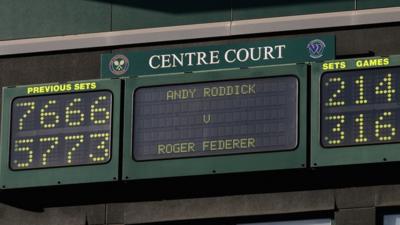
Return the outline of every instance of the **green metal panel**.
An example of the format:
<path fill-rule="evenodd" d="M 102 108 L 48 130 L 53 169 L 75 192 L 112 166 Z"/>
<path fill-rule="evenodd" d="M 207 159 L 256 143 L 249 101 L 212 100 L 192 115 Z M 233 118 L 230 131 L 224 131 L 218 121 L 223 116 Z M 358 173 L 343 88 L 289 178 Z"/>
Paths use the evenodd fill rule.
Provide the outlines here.
<path fill-rule="evenodd" d="M 0 10 L 0 40 L 53 36 L 58 36 L 62 35 L 86 33 L 110 31 L 111 25 L 111 4 L 107 2 L 101 1 L 72 0 L 68 1 L 60 0 L 35 0 L 37 1 L 21 0 L 16 1 L 10 0 L 2 0 Z"/>
<path fill-rule="evenodd" d="M 354 59 L 332 61 L 328 61 L 323 63 L 316 63 L 312 64 L 311 91 L 311 161 L 311 167 L 317 167 L 343 165 L 360 164 L 399 161 L 400 159 L 399 149 L 400 145 L 399 143 L 384 143 L 364 145 L 358 145 L 341 147 L 337 146 L 329 146 L 328 148 L 324 148 L 321 143 L 321 115 L 321 102 L 320 104 L 321 93 L 320 88 L 322 75 L 328 72 L 341 71 L 360 71 L 360 75 L 363 75 L 362 71 L 375 68 L 388 68 L 400 65 L 400 56 L 392 56 L 388 57 L 381 57 Z M 372 60 L 369 66 L 360 66 L 358 63 L 367 61 Z M 386 60 L 386 63 L 382 63 L 382 60 Z M 374 122 L 369 120 L 368 119 L 368 123 Z"/>
<path fill-rule="evenodd" d="M 232 173 L 242 172 L 302 168 L 306 167 L 306 161 L 307 103 L 306 97 L 307 89 L 307 66 L 304 64 L 292 65 L 262 67 L 258 67 L 246 69 L 225 70 L 206 72 L 201 72 L 192 74 L 166 75 L 127 79 L 125 81 L 125 91 L 124 134 L 123 165 L 123 175 L 123 180 L 187 176 L 196 175 Z M 136 89 L 143 87 L 201 82 L 229 80 L 248 78 L 285 76 L 283 75 L 292 75 L 298 78 L 299 87 L 298 144 L 296 149 L 291 151 L 287 151 L 218 156 L 211 156 L 195 158 L 174 159 L 146 161 L 137 161 L 133 160 L 132 148 L 133 114 L 133 95 Z"/>
<path fill-rule="evenodd" d="M 118 179 L 118 173 L 120 125 L 120 110 L 121 80 L 87 80 L 85 81 L 76 81 L 64 83 L 73 85 L 71 91 L 56 92 L 50 94 L 58 94 L 73 93 L 105 90 L 111 92 L 113 97 L 112 104 L 112 128 L 111 151 L 111 159 L 105 164 L 92 164 L 80 166 L 76 166 L 52 168 L 46 168 L 23 170 L 11 170 L 9 160 L 10 156 L 11 118 L 11 109 L 13 100 L 18 97 L 27 96 L 42 96 L 51 93 L 31 94 L 27 94 L 28 87 L 37 87 L 53 85 L 57 85 L 61 83 L 55 83 L 3 88 L 2 117 L 2 125 L 0 161 L 0 184 L 2 189 L 46 186 L 57 185 L 87 183 L 113 181 Z M 84 90 L 76 90 L 75 85 L 88 83 L 95 83 L 95 87 Z"/>
<path fill-rule="evenodd" d="M 397 0 L 378 0 L 380 1 L 372 0 L 356 0 L 357 2 L 357 9 L 371 9 L 376 8 L 391 7 L 395 7 L 400 6 L 400 2 Z"/>
<path fill-rule="evenodd" d="M 187 48 L 167 49 L 161 49 L 146 51 L 137 51 L 124 54 L 117 53 L 111 54 L 103 54 L 101 58 L 101 78 L 128 77 L 159 74 L 212 70 L 230 68 L 239 68 L 294 63 L 299 63 L 329 60 L 335 58 L 335 36 L 331 35 L 321 35 L 319 36 L 309 36 L 283 39 L 267 40 L 242 43 Z M 124 62 L 123 66 L 117 67 L 114 65 L 122 60 Z M 182 59 L 182 63 L 173 60 L 174 56 Z M 269 48 L 273 50 L 270 57 L 266 52 Z M 199 60 L 202 54 L 205 56 L 203 61 Z M 312 53 L 313 48 L 320 51 Z M 165 60 L 162 60 L 165 55 Z"/>
<path fill-rule="evenodd" d="M 285 16 L 301 15 L 317 13 L 321 13 L 343 11 L 353 10 L 355 5 L 354 0 L 336 0 L 332 1 L 300 0 L 274 0 L 270 1 L 256 0 L 251 1 L 245 0 L 238 0 L 232 1 L 233 7 L 233 16 L 232 20 L 240 20 L 262 18 L 267 18 Z"/>
<path fill-rule="evenodd" d="M 133 1 L 127 0 L 120 0 L 116 1 L 113 1 L 112 16 L 112 29 L 115 30 L 136 29 L 158 27 L 194 24 L 225 21 L 229 21 L 231 17 L 230 12 L 230 3 L 228 0 L 218 1 L 206 0 L 199 2 L 186 1 L 182 0 L 162 1 L 157 2 L 138 0 Z"/>

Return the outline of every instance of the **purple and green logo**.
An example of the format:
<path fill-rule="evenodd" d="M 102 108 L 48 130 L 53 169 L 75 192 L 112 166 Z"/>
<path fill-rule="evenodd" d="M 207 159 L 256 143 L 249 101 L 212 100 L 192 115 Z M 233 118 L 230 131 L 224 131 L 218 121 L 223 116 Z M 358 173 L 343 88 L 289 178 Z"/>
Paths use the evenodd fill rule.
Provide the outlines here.
<path fill-rule="evenodd" d="M 307 48 L 309 51 L 310 57 L 314 59 L 317 59 L 322 57 L 325 49 L 326 47 L 325 42 L 319 39 L 314 39 L 308 43 Z"/>
<path fill-rule="evenodd" d="M 118 55 L 114 55 L 116 56 L 112 57 L 109 63 L 109 70 L 115 75 L 122 75 L 126 73 L 128 71 L 129 67 L 129 59 L 125 56 L 120 54 Z"/>

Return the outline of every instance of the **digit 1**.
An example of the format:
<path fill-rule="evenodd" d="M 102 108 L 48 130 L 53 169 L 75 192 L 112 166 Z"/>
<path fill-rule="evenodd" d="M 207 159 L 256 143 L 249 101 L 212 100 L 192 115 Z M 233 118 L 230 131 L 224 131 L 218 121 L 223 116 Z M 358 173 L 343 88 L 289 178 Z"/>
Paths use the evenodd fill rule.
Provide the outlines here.
<path fill-rule="evenodd" d="M 358 86 L 359 87 L 358 98 L 355 102 L 357 104 L 367 104 L 369 100 L 365 99 L 364 86 L 365 83 L 364 76 L 360 76 L 355 82 L 356 86 Z"/>
<path fill-rule="evenodd" d="M 375 87 L 375 94 L 380 95 L 386 95 L 388 103 L 392 101 L 392 94 L 394 94 L 396 92 L 395 89 L 392 88 L 392 74 L 388 73 L 384 78 L 383 81 L 379 82 L 378 86 Z M 385 85 L 386 83 L 386 88 L 384 89 L 380 89 Z"/>
<path fill-rule="evenodd" d="M 360 143 L 368 141 L 368 140 L 364 135 L 364 114 L 359 114 L 359 116 L 355 118 L 356 125 L 357 123 L 358 125 L 358 129 L 359 127 L 358 133 L 358 137 L 356 137 L 355 141 L 356 143 Z"/>
<path fill-rule="evenodd" d="M 325 118 L 325 120 L 332 121 L 338 121 L 338 122 L 335 127 L 332 128 L 332 131 L 339 134 L 339 138 L 337 139 L 330 139 L 329 137 L 325 137 L 325 141 L 326 139 L 330 145 L 340 144 L 345 138 L 345 133 L 342 129 L 342 125 L 344 124 L 345 120 L 345 116 L 343 115 L 332 115 L 334 116 L 329 116 Z"/>
<path fill-rule="evenodd" d="M 385 117 L 389 117 L 393 114 L 390 112 L 384 112 L 383 115 L 380 116 L 376 122 L 375 120 L 375 137 L 377 137 L 379 141 L 388 141 L 392 140 L 392 136 L 393 138 L 396 134 L 396 128 L 392 127 L 392 124 L 389 123 L 385 124 L 381 124 L 381 120 L 382 122 Z M 386 136 L 381 136 L 381 130 L 384 129 L 389 129 L 390 133 L 390 135 Z"/>
<path fill-rule="evenodd" d="M 100 162 L 108 160 L 110 157 L 110 151 L 106 146 L 106 142 L 110 141 L 109 140 L 109 134 L 107 133 L 97 133 L 93 134 L 90 134 L 90 138 L 93 139 L 100 139 L 102 140 L 99 145 L 96 146 L 96 149 L 99 150 L 103 151 L 103 152 L 102 156 L 94 156 L 94 154 L 90 154 L 89 157 L 93 162 Z"/>
<path fill-rule="evenodd" d="M 84 142 L 84 135 L 73 135 L 71 136 L 65 136 L 65 140 L 67 141 L 70 140 L 74 140 L 75 142 L 74 146 L 67 152 L 67 163 L 70 164 L 72 163 L 72 156 L 73 152 L 75 152 L 80 146 L 80 144 Z"/>
<path fill-rule="evenodd" d="M 15 140 L 15 146 L 14 151 L 17 152 L 26 152 L 27 154 L 27 158 L 28 158 L 26 162 L 19 162 L 18 160 L 14 160 L 13 163 L 17 165 L 18 168 L 25 168 L 29 167 L 30 163 L 34 162 L 33 161 L 33 150 L 28 146 L 34 142 L 34 140 L 32 139 L 18 139 L 20 140 Z"/>
<path fill-rule="evenodd" d="M 99 101 L 104 101 L 108 98 L 105 96 L 99 96 L 91 106 L 90 115 L 90 120 L 93 121 L 94 124 L 105 124 L 108 122 L 106 121 L 110 119 L 110 113 L 107 109 L 106 107 L 95 107 L 101 102 Z M 103 119 L 96 119 L 95 114 L 96 113 L 104 113 L 104 115 Z"/>
<path fill-rule="evenodd" d="M 70 102 L 68 106 L 65 109 L 65 122 L 66 122 L 68 126 L 80 126 L 81 124 L 84 120 L 84 114 L 80 112 L 82 111 L 79 109 L 71 110 L 71 106 L 72 107 L 77 103 L 81 102 L 81 98 L 74 98 L 72 102 Z M 77 121 L 71 122 L 70 119 L 71 115 L 78 115 L 79 117 L 79 119 Z"/>
<path fill-rule="evenodd" d="M 59 121 L 59 115 L 57 115 L 57 113 L 53 111 L 47 112 L 46 109 L 51 105 L 56 104 L 56 100 L 49 100 L 47 104 L 45 104 L 43 108 L 40 111 L 40 123 L 41 127 L 46 128 L 54 128 Z M 45 118 L 47 117 L 53 117 L 54 119 L 54 123 L 45 123 Z"/>
<path fill-rule="evenodd" d="M 47 165 L 48 155 L 54 150 L 56 145 L 58 145 L 59 141 L 58 143 L 59 138 L 57 137 L 48 137 L 44 138 L 40 138 L 39 140 L 42 144 L 44 142 L 48 142 L 52 143 L 50 145 L 42 155 L 42 165 L 45 166 Z"/>
<path fill-rule="evenodd" d="M 24 102 L 20 103 L 17 103 L 16 106 L 19 107 L 27 107 L 27 110 L 23 113 L 22 118 L 19 119 L 19 123 L 18 130 L 23 130 L 24 126 L 24 121 L 28 116 L 28 115 L 32 113 L 32 112 L 35 108 L 35 102 Z"/>

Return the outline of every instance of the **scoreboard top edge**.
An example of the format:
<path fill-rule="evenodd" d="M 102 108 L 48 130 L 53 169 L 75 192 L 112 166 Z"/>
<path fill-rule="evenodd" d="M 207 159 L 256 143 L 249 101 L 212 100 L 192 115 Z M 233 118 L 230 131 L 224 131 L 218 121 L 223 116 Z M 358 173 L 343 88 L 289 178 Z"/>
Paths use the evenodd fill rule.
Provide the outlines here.
<path fill-rule="evenodd" d="M 282 64 L 284 65 L 264 66 L 223 70 L 204 71 L 191 73 L 163 74 L 150 75 L 137 77 L 128 78 L 124 78 L 128 85 L 133 81 L 136 86 L 159 85 L 165 85 L 183 83 L 190 83 L 201 82 L 230 80 L 250 78 L 265 77 L 281 76 L 290 75 L 299 77 L 303 76 L 307 68 L 307 64 Z"/>
<path fill-rule="evenodd" d="M 11 86 L 3 87 L 3 95 L 12 97 L 13 96 L 26 96 L 43 95 L 60 94 L 80 92 L 84 92 L 100 90 L 107 90 L 116 91 L 120 89 L 121 81 L 118 79 L 94 79 L 92 80 L 83 80 L 77 81 L 59 82 L 49 83 L 35 84 L 15 86 Z"/>
<path fill-rule="evenodd" d="M 378 68 L 396 66 L 400 65 L 400 55 L 393 55 L 391 56 L 382 56 L 372 57 L 358 58 L 338 60 L 332 60 L 321 62 L 316 63 L 312 63 L 312 71 L 315 73 L 322 73 L 336 71 L 354 70 L 363 69 Z"/>

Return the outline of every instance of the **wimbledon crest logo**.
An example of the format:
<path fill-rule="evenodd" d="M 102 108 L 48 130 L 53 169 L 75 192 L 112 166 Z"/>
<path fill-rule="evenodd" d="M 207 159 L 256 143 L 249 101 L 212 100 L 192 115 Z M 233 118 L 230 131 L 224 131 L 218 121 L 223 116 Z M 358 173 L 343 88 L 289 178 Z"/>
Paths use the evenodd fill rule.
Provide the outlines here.
<path fill-rule="evenodd" d="M 116 55 L 110 60 L 109 65 L 109 70 L 115 75 L 122 75 L 126 73 L 128 71 L 129 67 L 129 61 L 127 57 L 123 55 Z"/>
<path fill-rule="evenodd" d="M 318 39 L 314 39 L 308 43 L 307 48 L 309 50 L 310 56 L 311 58 L 316 59 L 321 58 L 323 55 L 324 50 L 326 47 L 325 43 L 322 40 Z"/>

